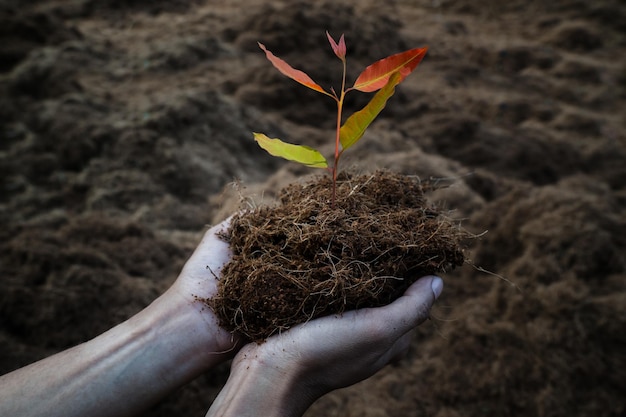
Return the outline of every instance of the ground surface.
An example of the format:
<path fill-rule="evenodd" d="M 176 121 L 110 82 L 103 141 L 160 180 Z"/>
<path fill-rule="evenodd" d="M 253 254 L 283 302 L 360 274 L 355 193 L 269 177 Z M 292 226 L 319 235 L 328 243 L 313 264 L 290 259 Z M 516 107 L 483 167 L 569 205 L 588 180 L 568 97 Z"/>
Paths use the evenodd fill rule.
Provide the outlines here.
<path fill-rule="evenodd" d="M 373 60 L 412 47 L 429 45 L 429 53 L 415 73 L 401 85 L 381 117 L 342 163 L 361 173 L 384 168 L 425 178 L 436 177 L 453 185 L 434 197 L 474 232 L 489 231 L 470 253 L 476 264 L 505 276 L 512 284 L 466 266 L 445 277 L 446 289 L 433 313 L 435 320 L 423 325 L 407 358 L 367 381 L 324 397 L 309 410 L 307 416 L 569 416 L 623 416 L 623 388 L 626 384 L 626 260 L 626 128 L 623 117 L 626 106 L 626 8 L 621 1 L 425 1 L 413 0 L 329 2 L 239 0 L 229 1 L 31 1 L 8 0 L 0 8 L 0 339 L 0 372 L 5 372 L 95 336 L 147 305 L 172 282 L 206 227 L 236 210 L 239 191 L 229 185 L 238 178 L 254 198 L 271 200 L 279 188 L 311 171 L 273 159 L 255 146 L 251 130 L 331 151 L 333 102 L 298 86 L 274 71 L 255 44 L 258 40 L 325 86 L 335 83 L 341 67 L 327 45 L 323 31 L 346 35 L 351 78 Z M 226 378 L 227 366 L 168 397 L 150 416 L 202 415 Z M 349 105 L 357 109 L 365 98 L 355 95 Z"/>

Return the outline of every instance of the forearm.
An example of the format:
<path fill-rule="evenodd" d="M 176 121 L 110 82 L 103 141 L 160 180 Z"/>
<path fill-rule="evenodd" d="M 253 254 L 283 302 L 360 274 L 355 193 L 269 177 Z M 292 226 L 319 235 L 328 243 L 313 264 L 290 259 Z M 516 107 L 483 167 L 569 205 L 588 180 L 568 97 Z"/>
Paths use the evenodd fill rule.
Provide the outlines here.
<path fill-rule="evenodd" d="M 127 416 L 135 414 L 151 406 L 164 396 L 224 359 L 226 355 L 219 353 L 219 346 L 212 346 L 206 333 L 211 328 L 211 323 L 202 323 L 197 318 L 197 308 L 182 300 L 175 302 L 178 298 L 162 296 L 147 308 L 132 318 L 90 341 L 4 376 L 0 378 L 0 415 L 29 416 L 41 415 L 52 416 L 102 416 L 106 415 Z"/>

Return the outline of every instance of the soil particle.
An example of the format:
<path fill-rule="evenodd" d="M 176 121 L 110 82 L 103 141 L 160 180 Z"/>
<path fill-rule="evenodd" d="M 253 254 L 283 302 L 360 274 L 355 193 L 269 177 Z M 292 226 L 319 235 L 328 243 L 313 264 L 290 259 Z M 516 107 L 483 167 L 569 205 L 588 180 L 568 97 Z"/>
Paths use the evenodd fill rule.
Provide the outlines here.
<path fill-rule="evenodd" d="M 431 313 L 432 320 L 420 326 L 406 358 L 362 383 L 325 395 L 308 410 L 306 416 L 603 416 L 625 416 L 626 356 L 626 238 L 626 125 L 626 8 L 623 0 L 511 0 L 294 1 L 238 0 L 5 0 L 0 6 L 0 370 L 5 373 L 89 339 L 133 315 L 169 287 L 209 224 L 217 223 L 239 209 L 240 192 L 252 201 L 277 199 L 281 189 L 311 173 L 308 168 L 279 162 L 254 144 L 252 130 L 332 153 L 334 102 L 312 91 L 312 96 L 271 68 L 255 42 L 259 41 L 324 86 L 337 88 L 341 65 L 328 46 L 324 32 L 346 36 L 350 71 L 359 71 L 374 60 L 411 47 L 429 46 L 428 54 L 416 73 L 406 80 L 360 142 L 341 158 L 344 167 L 363 175 L 380 168 L 451 185 L 427 195 L 432 204 L 449 209 L 475 234 L 487 230 L 466 255 L 476 264 L 505 276 L 513 285 L 465 266 L 444 274 L 445 289 Z M 227 363 L 188 384 L 144 414 L 151 416 L 203 416 L 229 375 Z M 361 108 L 369 96 L 354 93 L 347 111 Z M 350 217 L 333 213 L 333 227 L 351 225 Z M 419 190 L 399 206 L 421 205 Z M 326 246 L 328 236 L 350 237 L 335 230 L 315 238 Z M 360 255 L 372 243 L 365 241 L 351 251 Z M 358 229 L 374 229 L 375 223 L 359 220 Z M 301 218 L 301 230 L 314 228 L 312 220 Z M 229 184 L 236 179 L 247 186 L 243 191 Z"/>

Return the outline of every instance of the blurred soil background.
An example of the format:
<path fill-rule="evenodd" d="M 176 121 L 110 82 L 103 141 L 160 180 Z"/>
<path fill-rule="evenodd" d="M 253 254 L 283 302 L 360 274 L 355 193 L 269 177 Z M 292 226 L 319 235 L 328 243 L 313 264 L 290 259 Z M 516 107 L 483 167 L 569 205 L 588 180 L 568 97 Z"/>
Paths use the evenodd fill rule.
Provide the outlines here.
<path fill-rule="evenodd" d="M 474 264 L 507 278 L 486 274 L 468 265 L 445 276 L 446 288 L 429 321 L 420 327 L 408 357 L 358 385 L 331 393 L 314 404 L 306 416 L 621 416 L 625 415 L 626 362 L 626 4 L 621 0 L 500 1 L 490 0 L 287 1 L 143 0 L 4 0 L 0 8 L 0 373 L 5 373 L 93 337 L 136 313 L 163 292 L 173 281 L 207 227 L 238 209 L 240 194 L 253 201 L 271 201 L 281 187 L 311 174 L 310 170 L 270 157 L 255 144 L 251 131 L 332 151 L 334 102 L 281 76 L 266 60 L 256 40 L 324 86 L 338 85 L 341 68 L 323 34 L 346 35 L 350 81 L 373 60 L 414 47 L 429 45 L 429 52 L 414 74 L 405 81 L 361 142 L 345 155 L 342 166 L 360 174 L 381 168 L 445 182 L 449 186 L 430 197 L 475 234 L 488 231 L 469 252 Z M 168 397 L 146 416 L 203 416 L 228 375 L 227 364 Z M 347 112 L 364 106 L 368 96 L 352 93 Z"/>

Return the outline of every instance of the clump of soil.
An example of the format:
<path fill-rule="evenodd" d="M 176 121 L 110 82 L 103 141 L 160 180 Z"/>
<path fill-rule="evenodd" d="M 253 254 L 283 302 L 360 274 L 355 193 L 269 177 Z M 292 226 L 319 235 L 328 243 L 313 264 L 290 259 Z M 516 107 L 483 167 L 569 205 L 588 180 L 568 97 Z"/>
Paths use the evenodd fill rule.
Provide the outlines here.
<path fill-rule="evenodd" d="M 465 257 L 460 243 L 467 235 L 460 227 L 426 202 L 425 194 L 431 187 L 418 179 L 384 171 L 360 176 L 345 175 L 338 180 L 336 205 L 331 207 L 332 181 L 327 175 L 305 184 L 292 184 L 280 192 L 280 205 L 243 212 L 233 218 L 230 229 L 222 235 L 231 245 L 234 258 L 222 269 L 218 293 L 209 303 L 219 318 L 223 327 L 257 341 L 311 319 L 353 309 L 385 305 L 397 298 L 418 278 L 425 275 L 448 271 L 463 264 Z"/>

